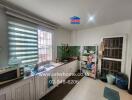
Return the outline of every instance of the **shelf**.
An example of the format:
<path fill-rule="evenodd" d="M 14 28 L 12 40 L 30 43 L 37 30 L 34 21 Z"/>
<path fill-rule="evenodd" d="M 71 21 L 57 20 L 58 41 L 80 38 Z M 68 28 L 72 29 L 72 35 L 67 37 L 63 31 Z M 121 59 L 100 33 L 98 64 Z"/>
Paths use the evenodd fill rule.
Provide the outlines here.
<path fill-rule="evenodd" d="M 103 48 L 106 49 L 123 49 L 121 48 Z"/>
<path fill-rule="evenodd" d="M 104 68 L 101 69 L 104 70 L 115 72 L 119 72 L 116 70 L 112 70 Z"/>
<path fill-rule="evenodd" d="M 104 49 L 103 54 L 104 57 L 112 58 L 121 59 L 122 57 L 122 49 L 116 49 L 118 48 L 112 49 L 114 48 L 110 49 Z"/>
<path fill-rule="evenodd" d="M 103 57 L 101 61 L 101 73 L 102 75 L 106 74 L 105 75 L 109 73 L 113 73 L 115 74 L 119 72 L 121 72 L 122 55 L 123 47 L 122 49 L 123 45 L 123 37 L 115 37 L 113 38 L 104 38 L 103 41 L 104 47 L 104 51 L 101 53 L 103 53 Z"/>
<path fill-rule="evenodd" d="M 105 38 L 103 39 L 104 47 L 105 48 L 122 48 L 123 44 L 123 37 L 115 37 L 111 38 Z"/>
<path fill-rule="evenodd" d="M 102 68 L 102 70 L 110 70 L 107 68 Z"/>
<path fill-rule="evenodd" d="M 86 60 L 80 60 L 86 62 L 88 61 Z"/>
<path fill-rule="evenodd" d="M 101 59 L 107 60 L 116 61 L 120 61 L 121 63 L 122 59 L 110 58 L 104 57 Z"/>
<path fill-rule="evenodd" d="M 91 70 L 93 69 L 84 68 L 86 67 L 80 67 L 87 70 Z"/>

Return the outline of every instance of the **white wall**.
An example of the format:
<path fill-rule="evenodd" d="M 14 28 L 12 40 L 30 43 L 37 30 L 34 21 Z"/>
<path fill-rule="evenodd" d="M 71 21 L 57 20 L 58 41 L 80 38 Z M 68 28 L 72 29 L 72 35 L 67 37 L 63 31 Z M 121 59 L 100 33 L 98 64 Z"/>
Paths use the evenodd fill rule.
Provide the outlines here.
<path fill-rule="evenodd" d="M 101 42 L 101 39 L 105 36 L 120 35 L 124 35 L 124 33 L 127 37 L 127 41 L 126 45 L 127 43 L 126 52 L 126 64 L 124 72 L 129 76 L 130 76 L 131 63 L 132 53 L 131 54 L 132 48 L 131 49 L 132 45 L 132 21 L 130 20 L 126 21 L 125 21 L 109 25 L 98 27 L 90 29 L 81 30 L 77 31 L 73 31 L 71 35 L 71 45 L 97 45 L 99 46 Z M 99 67 L 100 68 L 101 68 L 100 64 Z"/>
<path fill-rule="evenodd" d="M 8 52 L 7 54 L 8 50 L 8 41 L 7 30 L 8 32 L 7 27 L 7 20 L 3 10 L 1 8 L 0 10 L 0 48 L 2 48 L 2 50 L 0 52 L 0 67 L 6 66 L 8 64 L 7 60 L 8 56 Z"/>
<path fill-rule="evenodd" d="M 53 43 L 53 59 L 54 61 L 57 57 L 57 46 L 61 46 L 62 43 L 69 44 L 70 44 L 71 39 L 70 41 L 71 31 L 61 28 L 60 28 L 56 30 L 55 30 L 54 34 Z"/>

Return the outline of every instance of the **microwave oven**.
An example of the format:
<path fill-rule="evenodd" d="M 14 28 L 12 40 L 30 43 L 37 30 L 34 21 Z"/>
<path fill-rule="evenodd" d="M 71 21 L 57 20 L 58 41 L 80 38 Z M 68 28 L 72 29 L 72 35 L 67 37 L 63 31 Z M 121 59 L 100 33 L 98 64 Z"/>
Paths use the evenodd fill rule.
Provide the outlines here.
<path fill-rule="evenodd" d="M 24 76 L 24 67 L 14 67 L 16 68 L 10 67 L 12 68 L 6 68 L 0 69 L 0 85 L 2 85 L 6 83 L 20 79 L 22 79 Z"/>

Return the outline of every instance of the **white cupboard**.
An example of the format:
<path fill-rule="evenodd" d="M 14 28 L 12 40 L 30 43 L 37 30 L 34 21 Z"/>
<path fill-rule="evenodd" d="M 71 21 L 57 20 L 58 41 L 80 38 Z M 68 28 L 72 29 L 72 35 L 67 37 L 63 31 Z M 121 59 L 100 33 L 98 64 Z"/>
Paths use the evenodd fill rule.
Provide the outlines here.
<path fill-rule="evenodd" d="M 78 69 L 78 64 L 77 60 L 73 61 L 72 62 L 68 64 L 68 72 L 72 74 L 71 75 L 75 73 Z"/>
<path fill-rule="evenodd" d="M 34 78 L 28 78 L 30 79 L 26 79 L 14 84 L 11 86 L 12 96 L 12 100 L 35 100 L 35 95 L 34 91 L 35 93 L 34 82 Z"/>
<path fill-rule="evenodd" d="M 22 80 L 9 86 L 10 87 L 7 87 L 0 89 L 0 100 L 35 100 L 34 85 L 34 78 L 33 77 L 31 78 L 27 78 L 29 79 Z"/>
<path fill-rule="evenodd" d="M 44 73 L 39 74 L 36 76 L 35 77 L 36 93 L 36 100 L 38 100 L 44 96 L 52 90 L 57 86 L 63 81 L 67 79 L 69 77 L 69 73 L 71 73 L 70 75 L 76 72 L 78 68 L 78 64 L 77 66 L 78 63 L 76 59 L 75 61 L 73 61 L 69 63 L 63 65 L 55 68 L 47 73 L 44 72 Z M 48 88 L 48 76 L 46 76 L 46 74 L 49 75 L 51 75 L 54 85 L 52 87 Z"/>
<path fill-rule="evenodd" d="M 11 95 L 11 88 L 9 87 L 7 87 L 0 90 L 0 100 L 12 100 Z"/>
<path fill-rule="evenodd" d="M 35 86 L 36 90 L 35 92 L 36 94 L 36 100 L 38 100 L 43 97 L 46 93 L 48 87 L 48 83 L 47 79 L 48 81 L 48 76 L 44 76 L 43 74 L 38 74 L 40 75 L 35 76 L 35 84 L 36 88 Z"/>
<path fill-rule="evenodd" d="M 0 100 L 38 100 L 44 96 L 51 91 L 58 85 L 63 81 L 67 79 L 69 77 L 69 73 L 73 73 L 72 74 L 76 72 L 78 68 L 77 61 L 77 60 L 71 62 L 55 68 L 52 70 L 47 72 L 43 72 L 40 74 L 38 74 L 29 78 L 25 79 L 24 79 L 9 86 L 4 88 L 0 89 Z M 48 75 L 51 75 L 52 77 L 52 78 L 54 85 L 52 87 L 48 88 Z"/>

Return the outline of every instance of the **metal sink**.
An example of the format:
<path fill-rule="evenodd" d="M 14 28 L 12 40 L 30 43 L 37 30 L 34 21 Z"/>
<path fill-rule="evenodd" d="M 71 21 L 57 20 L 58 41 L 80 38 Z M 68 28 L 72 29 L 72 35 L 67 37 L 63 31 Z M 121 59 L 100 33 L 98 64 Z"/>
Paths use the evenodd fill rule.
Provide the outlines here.
<path fill-rule="evenodd" d="M 37 72 L 48 71 L 54 68 L 54 66 L 50 64 L 44 64 L 46 65 L 39 66 L 39 69 L 38 67 Z"/>

